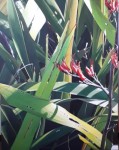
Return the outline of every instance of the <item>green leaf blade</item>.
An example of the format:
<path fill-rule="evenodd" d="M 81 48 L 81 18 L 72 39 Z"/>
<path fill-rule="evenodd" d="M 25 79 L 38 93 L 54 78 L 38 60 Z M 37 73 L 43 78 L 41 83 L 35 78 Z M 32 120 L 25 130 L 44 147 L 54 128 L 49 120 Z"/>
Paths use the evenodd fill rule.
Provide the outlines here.
<path fill-rule="evenodd" d="M 9 0 L 7 5 L 8 7 L 8 15 L 9 13 L 8 18 L 9 22 L 11 31 L 13 37 L 13 41 L 15 45 L 18 55 L 20 59 L 23 64 L 23 65 L 27 65 L 30 64 L 26 48 L 24 39 L 23 34 L 23 33 L 20 20 L 19 19 L 15 5 L 13 0 Z M 30 68 L 25 69 L 29 72 L 28 73 L 32 79 L 32 73 L 31 68 L 29 69 Z"/>

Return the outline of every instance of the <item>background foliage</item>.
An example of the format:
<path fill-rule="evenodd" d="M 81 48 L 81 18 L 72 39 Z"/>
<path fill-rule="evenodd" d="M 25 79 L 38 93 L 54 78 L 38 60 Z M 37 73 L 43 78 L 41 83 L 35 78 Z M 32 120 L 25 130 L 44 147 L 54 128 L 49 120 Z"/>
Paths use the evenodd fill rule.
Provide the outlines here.
<path fill-rule="evenodd" d="M 74 76 L 64 74 L 57 68 L 57 64 L 62 64 L 64 58 L 66 63 L 69 67 L 73 56 L 75 61 L 79 61 L 84 75 L 91 81 L 95 83 L 93 79 L 86 74 L 85 68 L 86 66 L 90 67 L 90 60 L 94 60 L 94 70 L 99 80 L 105 89 L 108 91 L 109 85 L 110 58 L 112 54 L 111 48 L 115 46 L 115 33 L 116 35 L 115 23 L 113 19 L 109 20 L 109 13 L 102 0 L 79 0 L 69 1 L 59 0 L 55 1 L 51 0 L 37 0 L 33 1 L 21 0 L 22 1 L 7 0 L 7 14 L 0 13 L 0 69 L 0 87 L 1 111 L 2 115 L 1 121 L 2 125 L 3 145 L 2 143 L 3 150 L 11 149 L 15 150 L 44 149 L 77 149 L 100 149 L 102 136 L 101 132 L 103 131 L 107 120 L 108 112 L 108 103 L 109 99 L 107 94 L 99 87 L 92 86 L 80 81 L 80 79 Z M 114 75 L 113 89 L 114 93 L 113 97 L 112 118 L 106 142 L 106 146 L 105 149 L 110 149 L 113 144 L 117 144 L 117 95 L 118 83 L 117 78 L 118 74 L 116 69 Z M 112 18 L 116 18 L 112 14 Z"/>

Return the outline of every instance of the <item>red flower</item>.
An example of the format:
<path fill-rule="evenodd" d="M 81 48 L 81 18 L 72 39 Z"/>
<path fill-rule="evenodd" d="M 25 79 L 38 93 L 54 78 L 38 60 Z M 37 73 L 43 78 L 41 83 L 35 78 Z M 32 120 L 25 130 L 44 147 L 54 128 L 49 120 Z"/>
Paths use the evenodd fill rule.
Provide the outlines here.
<path fill-rule="evenodd" d="M 94 71 L 93 62 L 94 64 L 93 60 L 90 60 L 90 68 L 89 68 L 86 66 L 85 70 L 86 68 L 86 73 L 91 77 L 93 77 L 95 75 Z"/>
<path fill-rule="evenodd" d="M 77 74 L 78 66 L 75 62 L 73 58 L 70 63 L 70 66 L 73 73 Z"/>
<path fill-rule="evenodd" d="M 60 71 L 67 74 L 71 73 L 71 72 L 65 61 L 63 60 L 61 64 L 56 64 L 56 65 Z"/>
<path fill-rule="evenodd" d="M 86 78 L 82 72 L 81 67 L 80 69 L 80 65 L 77 71 L 77 74 L 82 81 L 84 81 Z"/>
<path fill-rule="evenodd" d="M 111 61 L 114 67 L 117 68 L 118 66 L 118 58 L 117 53 L 113 52 L 111 56 Z"/>
<path fill-rule="evenodd" d="M 72 72 L 76 74 L 76 76 L 77 74 L 79 78 L 80 78 L 83 82 L 86 78 L 82 72 L 80 65 L 80 61 L 77 65 L 74 60 L 73 58 L 70 64 L 70 66 L 72 70 Z"/>
<path fill-rule="evenodd" d="M 71 72 L 69 67 L 67 65 L 65 61 L 63 60 L 61 64 L 62 67 L 69 72 Z"/>
<path fill-rule="evenodd" d="M 86 65 L 86 69 L 85 67 L 86 71 L 86 72 L 91 78 L 93 76 L 91 71 Z"/>
<path fill-rule="evenodd" d="M 112 13 L 115 11 L 118 11 L 119 5 L 119 4 L 118 0 L 105 0 L 105 4 L 111 14 Z"/>

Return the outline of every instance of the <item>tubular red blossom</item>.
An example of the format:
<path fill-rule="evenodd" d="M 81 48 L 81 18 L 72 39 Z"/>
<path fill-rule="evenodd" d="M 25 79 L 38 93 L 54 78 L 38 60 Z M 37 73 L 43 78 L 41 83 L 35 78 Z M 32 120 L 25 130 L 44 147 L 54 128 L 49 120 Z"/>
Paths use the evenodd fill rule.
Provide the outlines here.
<path fill-rule="evenodd" d="M 118 58 L 117 53 L 113 52 L 113 54 L 111 56 L 111 61 L 114 67 L 117 68 L 118 66 Z"/>
<path fill-rule="evenodd" d="M 63 60 L 61 64 L 56 64 L 57 68 L 62 72 L 67 74 L 71 73 L 71 72 L 65 61 Z"/>
<path fill-rule="evenodd" d="M 95 75 L 94 70 L 94 62 L 91 58 L 90 63 L 90 70 L 92 74 L 93 77 Z"/>
<path fill-rule="evenodd" d="M 61 66 L 63 65 L 58 64 L 56 65 L 59 70 L 64 73 L 68 74 L 68 71 Z"/>
<path fill-rule="evenodd" d="M 67 65 L 65 61 L 63 60 L 61 64 L 62 67 L 69 72 L 70 72 L 70 69 Z"/>
<path fill-rule="evenodd" d="M 80 61 L 78 64 L 77 74 L 82 81 L 84 81 L 86 78 L 82 72 L 80 65 Z"/>
<path fill-rule="evenodd" d="M 77 74 L 82 81 L 84 81 L 86 78 L 82 72 L 83 71 L 79 68 L 77 71 Z"/>
<path fill-rule="evenodd" d="M 73 58 L 70 63 L 70 66 L 73 73 L 77 74 L 78 67 Z"/>
<path fill-rule="evenodd" d="M 92 77 L 92 73 L 90 69 L 86 66 L 85 70 L 86 68 L 86 73 L 91 77 Z"/>
<path fill-rule="evenodd" d="M 76 74 L 77 76 L 78 74 L 78 78 L 79 77 L 81 81 L 84 81 L 86 78 L 82 72 L 80 65 L 80 61 L 77 65 L 74 60 L 73 58 L 70 64 L 70 66 L 72 70 L 72 72 Z"/>
<path fill-rule="evenodd" d="M 116 0 L 115 3 L 116 10 L 117 12 L 119 8 L 119 4 L 118 0 Z"/>
<path fill-rule="evenodd" d="M 79 77 L 81 81 L 84 81 L 86 78 L 82 72 L 80 65 L 80 63 L 76 64 L 74 60 L 73 58 L 70 64 L 70 68 L 71 67 L 73 73 L 74 73 Z M 57 68 L 62 72 L 66 73 L 67 74 L 71 74 L 71 72 L 69 68 L 65 62 L 64 59 L 61 64 L 56 64 Z"/>
<path fill-rule="evenodd" d="M 86 73 L 91 77 L 93 77 L 95 75 L 94 70 L 93 64 L 94 64 L 93 60 L 90 60 L 90 69 L 86 66 L 85 70 L 86 68 Z"/>
<path fill-rule="evenodd" d="M 115 11 L 118 11 L 119 5 L 119 4 L 118 0 L 105 0 L 105 4 L 111 14 L 112 13 Z"/>

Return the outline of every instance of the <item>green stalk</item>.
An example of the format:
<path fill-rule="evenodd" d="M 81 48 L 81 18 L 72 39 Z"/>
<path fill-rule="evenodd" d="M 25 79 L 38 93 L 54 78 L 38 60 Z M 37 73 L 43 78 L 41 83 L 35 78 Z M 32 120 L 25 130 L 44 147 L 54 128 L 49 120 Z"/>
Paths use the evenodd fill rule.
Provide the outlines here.
<path fill-rule="evenodd" d="M 49 35 L 47 33 L 46 38 L 46 59 L 45 64 L 47 67 L 48 61 L 48 43 Z"/>
<path fill-rule="evenodd" d="M 66 18 L 66 23 L 69 19 L 69 24 L 67 32 L 67 36 L 69 35 L 72 30 L 75 26 L 76 24 L 77 14 L 78 4 L 78 0 L 73 0 L 75 1 L 69 0 L 67 5 Z M 67 64 L 69 68 L 70 66 L 70 64 L 72 56 L 72 51 L 74 39 L 74 35 L 69 45 L 65 59 L 65 60 Z M 64 75 L 64 81 L 68 82 L 72 82 L 72 77 L 68 75 Z M 70 97 L 70 95 L 68 94 L 63 94 L 63 98 L 65 98 L 65 99 Z"/>
<path fill-rule="evenodd" d="M 78 7 L 77 18 L 77 22 L 76 35 L 76 44 L 77 46 L 79 42 L 79 38 L 78 33 L 79 35 L 79 30 L 80 30 L 78 25 L 80 20 L 81 13 L 84 3 L 84 1 L 83 0 L 79 0 Z"/>

